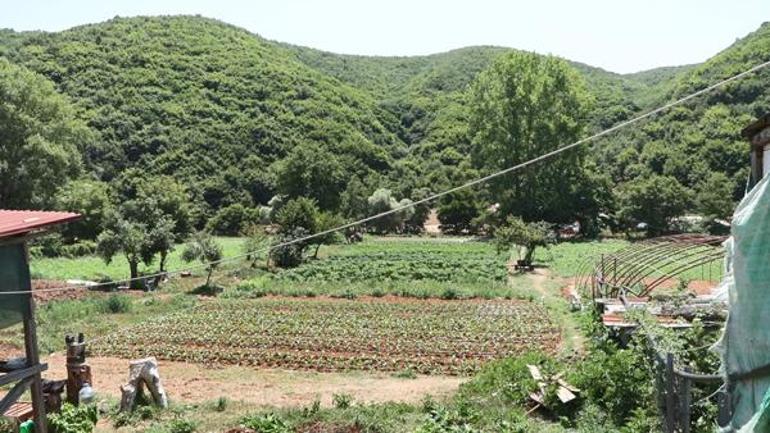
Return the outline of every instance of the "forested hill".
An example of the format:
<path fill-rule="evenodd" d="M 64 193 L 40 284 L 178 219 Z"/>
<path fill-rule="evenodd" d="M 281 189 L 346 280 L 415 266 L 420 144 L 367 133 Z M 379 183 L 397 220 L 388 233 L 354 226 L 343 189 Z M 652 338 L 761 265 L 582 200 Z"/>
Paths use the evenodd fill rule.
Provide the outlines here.
<path fill-rule="evenodd" d="M 337 212 L 340 199 L 325 201 L 324 197 L 367 197 L 380 187 L 390 188 L 395 197 L 418 197 L 481 174 L 471 158 L 472 137 L 469 132 L 472 84 L 501 57 L 519 50 L 490 46 L 468 47 L 428 56 L 392 57 L 340 55 L 272 41 L 217 20 L 188 16 L 118 18 L 57 33 L 0 31 L 0 54 L 15 67 L 33 71 L 48 80 L 74 107 L 75 117 L 88 125 L 94 139 L 79 143 L 84 170 L 67 176 L 84 176 L 116 184 L 135 176 L 169 174 L 185 185 L 198 210 L 199 224 L 220 209 L 236 203 L 249 207 L 266 204 L 277 193 L 308 195 L 322 202 L 323 206 Z M 765 71 L 714 94 L 603 140 L 587 156 L 590 168 L 610 188 L 600 206 L 606 213 L 622 215 L 620 210 L 661 182 L 672 187 L 671 196 L 682 196 L 673 213 L 688 211 L 724 214 L 729 204 L 707 205 L 703 194 L 717 184 L 731 201 L 739 198 L 747 164 L 746 145 L 737 132 L 754 116 L 770 109 L 769 72 Z M 586 86 L 590 108 L 581 119 L 587 132 L 599 130 L 770 58 L 770 26 L 764 25 L 703 64 L 663 68 L 623 75 L 574 62 L 568 62 Z"/>
<path fill-rule="evenodd" d="M 104 23 L 79 27 L 59 33 L 32 34 L 14 42 L 6 54 L 11 60 L 47 77 L 81 109 L 90 126 L 101 134 L 88 156 L 102 178 L 111 180 L 127 167 L 140 167 L 154 173 L 173 174 L 195 187 L 198 196 L 219 196 L 209 204 L 216 207 L 234 202 L 264 202 L 270 198 L 273 187 L 265 175 L 270 164 L 284 157 L 296 147 L 313 141 L 345 156 L 346 168 L 365 176 L 371 171 L 384 171 L 404 153 L 403 145 L 392 132 L 398 128 L 369 95 L 295 61 L 282 50 L 243 30 L 217 21 L 194 17 L 155 17 L 151 18 L 117 18 Z M 232 179 L 240 179 L 244 185 L 232 185 Z"/>

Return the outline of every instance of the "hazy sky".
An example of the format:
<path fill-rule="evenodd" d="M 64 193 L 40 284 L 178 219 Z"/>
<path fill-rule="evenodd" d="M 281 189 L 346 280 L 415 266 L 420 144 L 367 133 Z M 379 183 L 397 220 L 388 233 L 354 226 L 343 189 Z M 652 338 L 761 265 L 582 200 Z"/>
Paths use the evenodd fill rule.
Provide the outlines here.
<path fill-rule="evenodd" d="M 770 19 L 770 0 L 600 0 L 504 1 L 480 0 L 464 1 L 442 0 L 316 0 L 273 0 L 269 1 L 219 0 L 1 0 L 0 27 L 22 30 L 63 30 L 77 25 L 102 21 L 118 15 L 197 14 L 222 20 L 245 28 L 267 38 L 340 53 L 390 55 L 428 54 L 471 45 L 497 45 L 554 54 L 617 72 L 631 72 L 661 66 L 701 62 Z"/>

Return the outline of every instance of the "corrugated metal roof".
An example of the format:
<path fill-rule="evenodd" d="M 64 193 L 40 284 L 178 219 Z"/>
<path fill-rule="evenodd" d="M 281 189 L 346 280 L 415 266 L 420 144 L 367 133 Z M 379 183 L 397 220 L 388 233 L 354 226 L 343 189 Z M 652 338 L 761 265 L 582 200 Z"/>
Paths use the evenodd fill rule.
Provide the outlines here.
<path fill-rule="evenodd" d="M 18 210 L 0 210 L 0 238 L 27 233 L 36 230 L 52 225 L 72 221 L 80 218 L 79 214 L 67 212 L 54 212 L 40 211 Z"/>

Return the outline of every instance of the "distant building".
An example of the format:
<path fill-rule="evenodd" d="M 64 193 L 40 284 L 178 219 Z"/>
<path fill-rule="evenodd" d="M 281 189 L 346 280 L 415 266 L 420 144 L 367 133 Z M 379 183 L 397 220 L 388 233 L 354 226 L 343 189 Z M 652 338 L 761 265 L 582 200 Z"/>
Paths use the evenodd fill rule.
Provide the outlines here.
<path fill-rule="evenodd" d="M 770 113 L 768 113 L 758 119 L 743 130 L 741 134 L 751 142 L 751 177 L 749 183 L 749 188 L 751 188 L 761 180 L 766 174 L 770 173 Z"/>

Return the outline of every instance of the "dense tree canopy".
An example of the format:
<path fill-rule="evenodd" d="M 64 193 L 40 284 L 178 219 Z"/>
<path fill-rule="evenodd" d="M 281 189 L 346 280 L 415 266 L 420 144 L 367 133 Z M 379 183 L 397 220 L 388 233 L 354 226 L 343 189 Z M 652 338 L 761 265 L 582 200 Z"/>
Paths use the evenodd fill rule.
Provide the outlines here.
<path fill-rule="evenodd" d="M 75 111 L 66 98 L 56 92 L 53 83 L 41 76 L 0 58 L 0 208 L 46 207 L 51 205 L 57 188 L 79 174 L 81 167 L 81 153 L 92 138 L 92 134 L 83 122 L 78 120 Z"/>
<path fill-rule="evenodd" d="M 512 167 L 578 140 L 583 133 L 591 100 L 578 76 L 564 60 L 530 53 L 512 53 L 501 56 L 487 71 L 481 73 L 471 89 L 471 109 L 470 130 L 474 162 L 485 174 Z M 584 152 L 579 148 L 561 154 L 544 163 L 490 181 L 490 193 L 500 203 L 503 215 L 517 215 L 528 221 L 543 220 L 566 222 L 574 218 L 579 204 L 572 187 L 583 182 Z"/>

